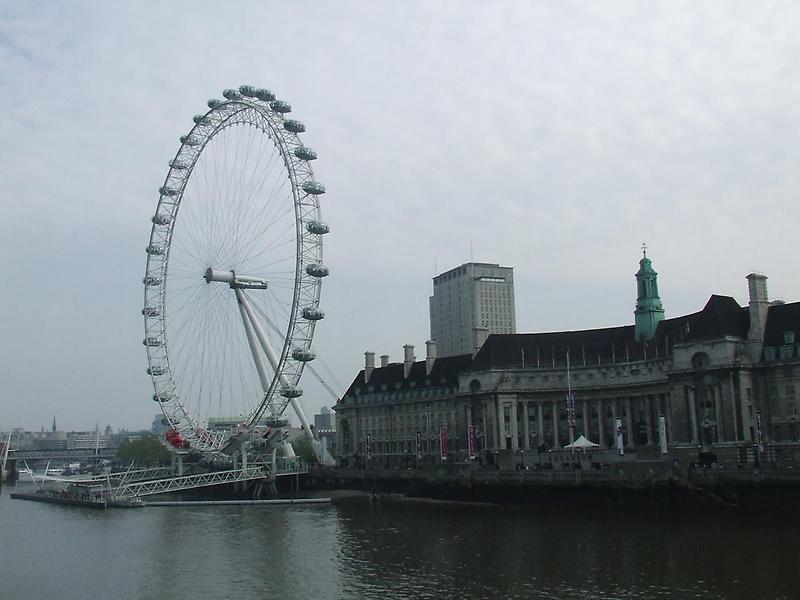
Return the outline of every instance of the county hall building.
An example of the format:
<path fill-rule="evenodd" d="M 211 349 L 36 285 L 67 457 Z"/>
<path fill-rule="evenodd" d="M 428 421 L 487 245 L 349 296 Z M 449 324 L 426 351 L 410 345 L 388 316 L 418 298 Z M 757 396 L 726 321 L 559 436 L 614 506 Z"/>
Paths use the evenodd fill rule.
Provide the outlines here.
<path fill-rule="evenodd" d="M 800 303 L 769 302 L 765 275 L 748 274 L 749 304 L 742 308 L 732 297 L 712 295 L 700 312 L 665 320 L 652 261 L 645 254 L 639 262 L 636 311 L 633 325 L 590 330 L 543 333 L 498 333 L 491 328 L 513 329 L 513 281 L 510 269 L 472 262 L 436 278 L 431 303 L 432 327 L 446 334 L 443 302 L 434 302 L 438 287 L 467 298 L 470 305 L 462 311 L 472 316 L 473 349 L 459 354 L 437 357 L 438 339 L 427 341 L 425 360 L 416 360 L 413 346 L 404 346 L 404 362 L 391 362 L 385 354 L 376 367 L 373 352 L 365 352 L 365 365 L 335 406 L 339 462 L 351 466 L 401 466 L 487 456 L 506 463 L 525 452 L 559 450 L 582 435 L 602 449 L 622 448 L 628 458 L 692 457 L 703 451 L 717 455 L 722 463 L 757 459 L 800 464 L 800 423 L 796 395 L 800 382 Z M 486 299 L 504 303 L 498 312 L 486 307 Z M 497 314 L 488 325 L 474 315 Z M 461 328 L 448 326 L 463 344 Z"/>

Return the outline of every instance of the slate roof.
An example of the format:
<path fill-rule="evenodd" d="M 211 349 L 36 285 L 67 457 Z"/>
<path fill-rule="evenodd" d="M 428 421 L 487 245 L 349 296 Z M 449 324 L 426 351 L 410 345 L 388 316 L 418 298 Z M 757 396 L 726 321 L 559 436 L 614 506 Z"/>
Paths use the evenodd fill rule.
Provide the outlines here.
<path fill-rule="evenodd" d="M 712 295 L 701 311 L 660 322 L 654 338 L 646 343 L 635 341 L 635 325 L 585 330 L 541 333 L 491 334 L 474 358 L 470 354 L 436 359 L 430 378 L 425 375 L 425 360 L 415 362 L 408 378 L 403 378 L 403 363 L 393 363 L 373 371 L 369 384 L 379 390 L 381 385 L 400 383 L 400 389 L 423 385 L 428 379 L 434 385 L 439 385 L 443 379 L 448 383 L 455 383 L 461 372 L 512 367 L 534 367 L 537 363 L 543 367 L 565 365 L 567 349 L 573 365 L 607 363 L 615 361 L 636 360 L 663 354 L 676 343 L 693 342 L 720 338 L 728 336 L 746 338 L 749 326 L 749 311 L 738 304 L 734 298 L 728 296 Z M 773 344 L 782 345 L 784 329 L 795 329 L 800 340 L 800 303 L 771 306 L 767 323 L 767 336 L 780 341 Z M 345 394 L 353 394 L 356 389 L 365 389 L 364 373 L 361 369 Z"/>
<path fill-rule="evenodd" d="M 521 367 L 524 359 L 525 366 L 565 365 L 567 350 L 570 355 L 570 362 L 575 365 L 589 364 L 604 363 L 629 359 L 636 360 L 661 354 L 675 342 L 690 342 L 731 336 L 745 338 L 749 325 L 748 309 L 740 307 L 733 297 L 712 295 L 703 309 L 696 313 L 662 321 L 658 326 L 655 337 L 645 344 L 635 340 L 635 325 L 589 330 L 525 334 L 495 334 L 490 336 L 475 358 L 474 366 L 479 369 L 516 366 Z"/>
<path fill-rule="evenodd" d="M 364 369 L 360 371 L 349 387 L 345 394 L 352 395 L 356 389 L 365 390 L 367 386 L 373 386 L 379 391 L 382 384 L 391 385 L 394 390 L 394 383 L 400 383 L 399 389 L 408 389 L 412 387 L 421 387 L 429 380 L 432 386 L 457 383 L 458 376 L 473 359 L 470 354 L 435 359 L 430 376 L 426 375 L 426 360 L 417 361 L 413 364 L 408 378 L 404 378 L 404 363 L 391 363 L 385 367 L 379 367 L 374 369 L 368 383 L 364 382 Z"/>
<path fill-rule="evenodd" d="M 764 342 L 764 346 L 773 346 L 778 347 L 785 344 L 784 337 L 784 332 L 789 331 L 795 332 L 795 343 L 800 345 L 800 302 L 795 303 L 774 305 L 769 307 L 765 329 Z"/>

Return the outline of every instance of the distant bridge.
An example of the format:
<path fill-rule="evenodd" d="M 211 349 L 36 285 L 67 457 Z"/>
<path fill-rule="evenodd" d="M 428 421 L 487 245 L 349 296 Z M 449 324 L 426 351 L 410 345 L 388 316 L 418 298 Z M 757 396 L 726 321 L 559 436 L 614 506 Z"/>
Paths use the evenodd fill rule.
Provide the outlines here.
<path fill-rule="evenodd" d="M 103 448 L 96 450 L 93 448 L 82 448 L 80 449 L 38 449 L 10 450 L 8 454 L 8 460 L 27 461 L 37 461 L 50 460 L 56 463 L 78 461 L 82 461 L 92 459 L 104 459 L 109 460 L 114 458 L 116 454 L 116 449 L 110 448 Z"/>

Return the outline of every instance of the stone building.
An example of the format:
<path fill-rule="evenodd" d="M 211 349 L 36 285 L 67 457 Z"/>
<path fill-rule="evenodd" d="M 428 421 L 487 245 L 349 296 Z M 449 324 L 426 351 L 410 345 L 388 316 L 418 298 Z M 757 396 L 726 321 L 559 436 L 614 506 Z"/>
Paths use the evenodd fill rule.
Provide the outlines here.
<path fill-rule="evenodd" d="M 712 295 L 700 312 L 665 320 L 651 259 L 643 256 L 637 276 L 638 294 L 634 325 L 581 331 L 490 335 L 477 352 L 437 358 L 435 341 L 428 341 L 425 361 L 416 361 L 413 346 L 405 346 L 404 363 L 391 363 L 385 354 L 376 369 L 373 352 L 366 353 L 365 365 L 336 406 L 339 455 L 346 463 L 364 464 L 365 459 L 388 465 L 440 461 L 442 429 L 446 431 L 446 454 L 457 461 L 468 458 L 468 430 L 474 428 L 479 453 L 503 458 L 527 451 L 559 450 L 581 435 L 607 449 L 622 447 L 629 458 L 696 457 L 699 452 L 714 453 L 723 463 L 757 459 L 800 463 L 800 427 L 796 394 L 800 379 L 800 303 L 769 303 L 765 275 L 748 274 L 749 306 L 741 307 L 732 297 Z M 573 395 L 573 403 L 567 403 L 568 389 Z"/>

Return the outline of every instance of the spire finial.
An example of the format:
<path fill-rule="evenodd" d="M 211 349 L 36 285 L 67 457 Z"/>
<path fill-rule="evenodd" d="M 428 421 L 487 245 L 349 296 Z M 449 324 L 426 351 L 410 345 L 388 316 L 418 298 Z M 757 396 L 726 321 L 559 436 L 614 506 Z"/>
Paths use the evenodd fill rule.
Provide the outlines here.
<path fill-rule="evenodd" d="M 646 253 L 647 247 L 646 242 L 643 242 L 641 248 L 643 252 L 643 257 L 645 258 L 647 257 Z"/>

